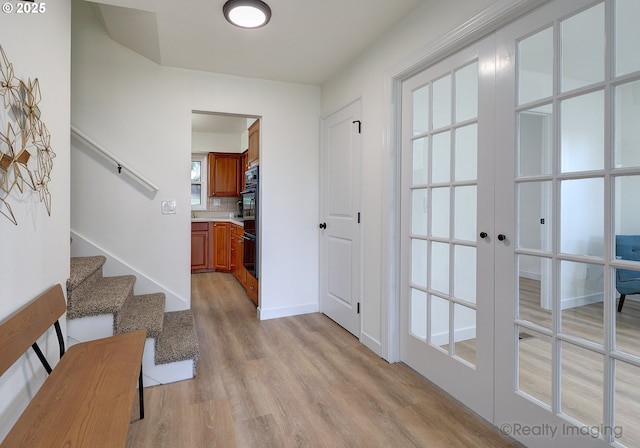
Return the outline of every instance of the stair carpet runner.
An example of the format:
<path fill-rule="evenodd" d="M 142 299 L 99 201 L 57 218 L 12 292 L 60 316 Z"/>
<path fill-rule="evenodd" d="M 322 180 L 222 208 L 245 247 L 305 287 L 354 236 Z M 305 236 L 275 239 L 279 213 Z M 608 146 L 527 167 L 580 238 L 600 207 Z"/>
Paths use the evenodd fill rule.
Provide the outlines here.
<path fill-rule="evenodd" d="M 188 310 L 164 312 L 165 298 L 164 293 L 133 295 L 133 289 L 136 277 L 131 275 L 104 277 L 102 268 L 107 259 L 103 256 L 71 257 L 70 276 L 67 282 L 67 319 L 74 319 L 83 317 L 110 314 L 114 316 L 113 335 L 143 329 L 147 330 L 147 338 L 155 338 L 155 364 L 157 365 L 188 360 L 194 360 L 194 377 L 199 348 L 192 311 Z"/>

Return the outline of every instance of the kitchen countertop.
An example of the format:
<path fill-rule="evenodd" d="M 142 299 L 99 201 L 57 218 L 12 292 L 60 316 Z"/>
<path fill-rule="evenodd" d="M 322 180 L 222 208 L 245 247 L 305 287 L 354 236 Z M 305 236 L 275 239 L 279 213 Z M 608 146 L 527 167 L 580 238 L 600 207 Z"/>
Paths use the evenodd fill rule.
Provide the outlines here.
<path fill-rule="evenodd" d="M 192 217 L 191 222 L 229 222 L 239 226 L 244 226 L 244 224 L 243 219 L 238 217 L 230 218 L 221 218 L 203 217 L 199 217 L 197 218 L 193 218 Z"/>

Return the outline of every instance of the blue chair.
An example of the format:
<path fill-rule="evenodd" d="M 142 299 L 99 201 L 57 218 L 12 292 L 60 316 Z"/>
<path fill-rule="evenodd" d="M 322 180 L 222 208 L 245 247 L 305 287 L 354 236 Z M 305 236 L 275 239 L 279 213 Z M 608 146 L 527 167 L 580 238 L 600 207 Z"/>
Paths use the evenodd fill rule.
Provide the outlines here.
<path fill-rule="evenodd" d="M 616 269 L 616 288 L 620 295 L 617 311 L 621 312 L 626 295 L 640 294 L 640 271 L 624 269 Z M 616 258 L 627 260 L 640 261 L 640 235 L 616 235 Z"/>

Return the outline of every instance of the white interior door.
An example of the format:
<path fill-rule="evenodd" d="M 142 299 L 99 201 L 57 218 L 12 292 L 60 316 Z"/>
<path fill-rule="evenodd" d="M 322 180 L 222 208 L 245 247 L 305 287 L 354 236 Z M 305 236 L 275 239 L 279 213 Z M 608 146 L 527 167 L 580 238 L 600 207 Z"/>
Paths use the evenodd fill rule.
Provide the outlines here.
<path fill-rule="evenodd" d="M 360 306 L 362 286 L 361 261 L 361 177 L 362 167 L 361 102 L 358 100 L 323 120 L 321 191 L 321 268 L 320 277 L 321 311 L 356 336 L 360 337 Z"/>
<path fill-rule="evenodd" d="M 640 234 L 640 129 L 640 27 L 640 3 L 636 0 L 563 0 L 550 3 L 497 32 L 497 60 L 505 62 L 496 84 L 503 94 L 497 98 L 498 141 L 496 164 L 496 230 L 508 237 L 496 246 L 496 425 L 530 447 L 640 446 L 640 314 L 635 307 L 616 312 L 616 269 L 623 266 L 640 277 L 640 263 L 626 260 L 616 249 L 616 234 Z"/>
<path fill-rule="evenodd" d="M 404 81 L 402 91 L 402 212 L 401 247 L 402 271 L 400 357 L 403 361 L 487 419 L 493 420 L 493 242 L 496 237 L 493 232 L 494 40 L 489 37 Z"/>

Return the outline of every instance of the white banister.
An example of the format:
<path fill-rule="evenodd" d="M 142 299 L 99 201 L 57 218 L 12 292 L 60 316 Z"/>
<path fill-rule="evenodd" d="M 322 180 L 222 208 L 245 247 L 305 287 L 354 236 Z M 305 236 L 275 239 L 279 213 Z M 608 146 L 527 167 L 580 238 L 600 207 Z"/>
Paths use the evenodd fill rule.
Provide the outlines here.
<path fill-rule="evenodd" d="M 112 154 L 102 146 L 80 131 L 75 126 L 71 125 L 71 135 L 84 142 L 87 146 L 100 155 L 113 162 L 118 170 L 118 173 L 122 173 L 123 170 L 132 178 L 152 192 L 157 192 L 159 188 L 136 171 L 125 164 L 114 155 Z"/>

